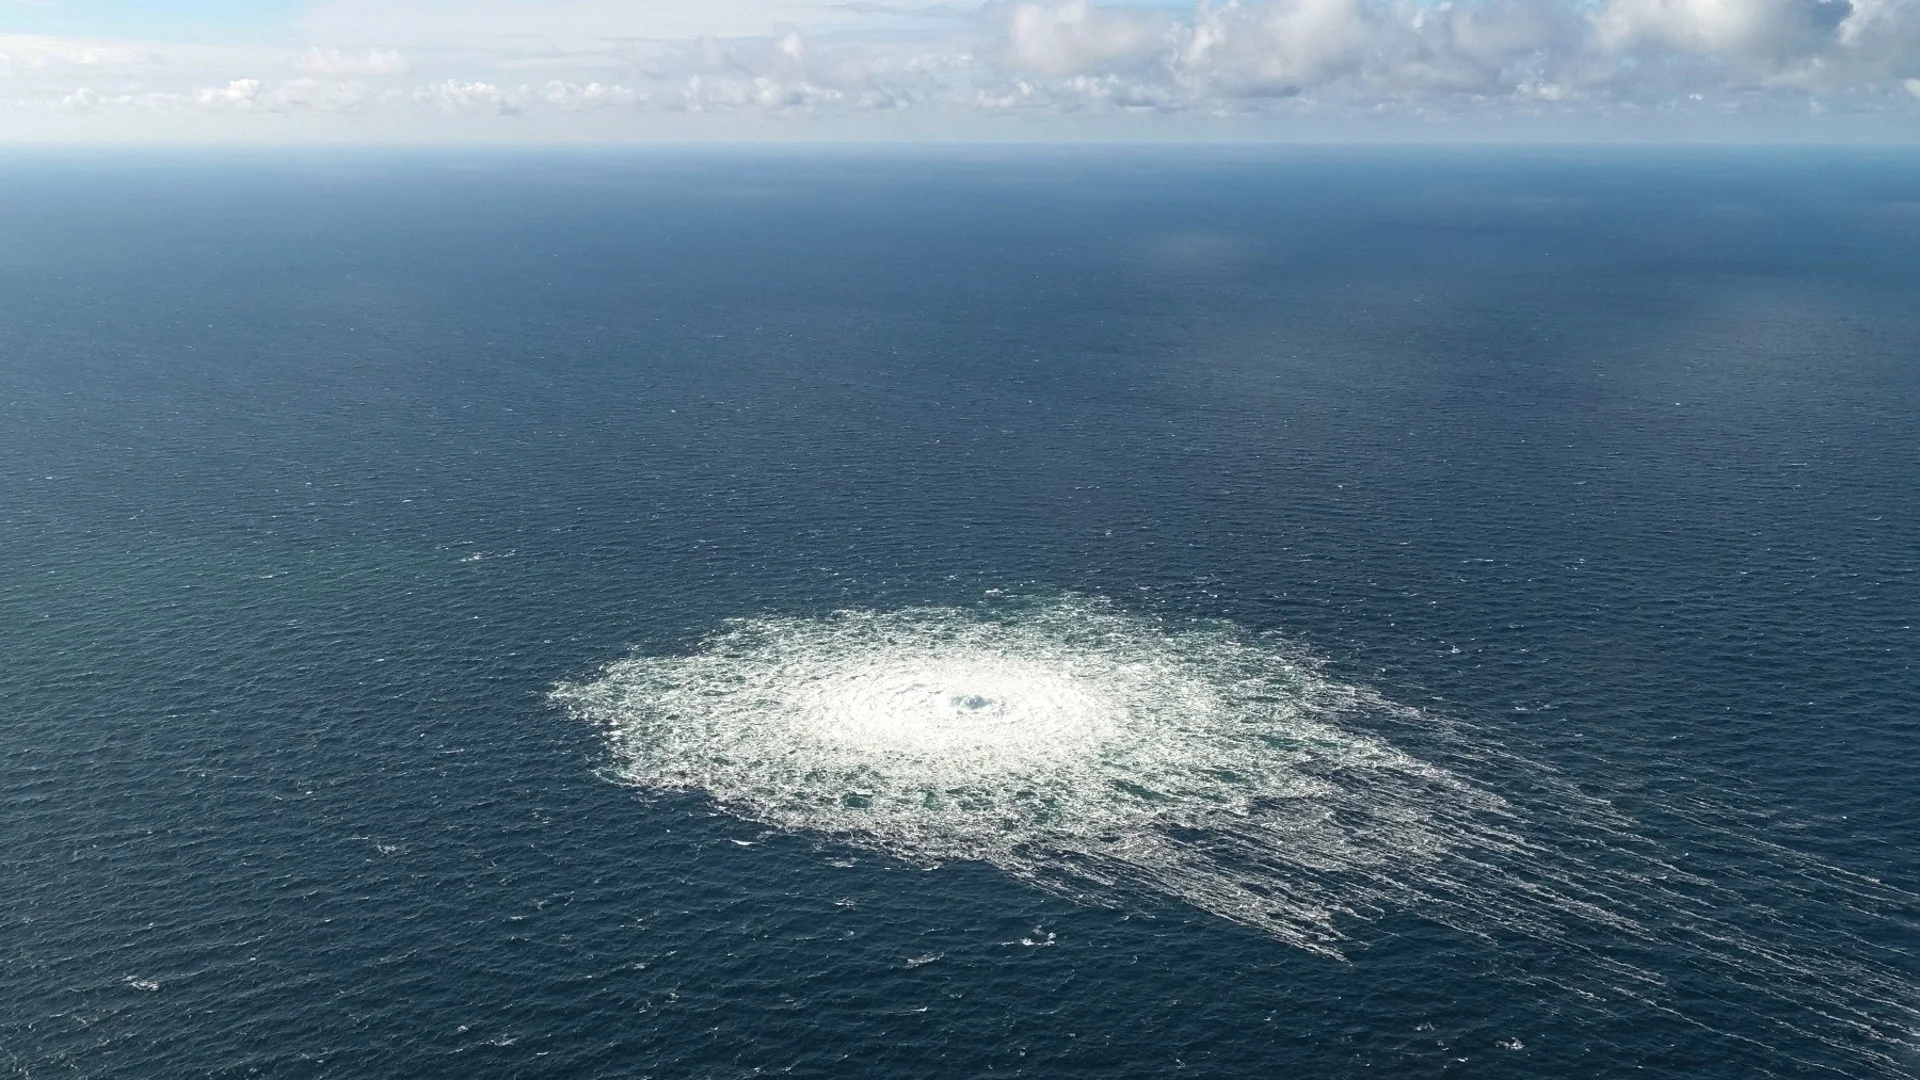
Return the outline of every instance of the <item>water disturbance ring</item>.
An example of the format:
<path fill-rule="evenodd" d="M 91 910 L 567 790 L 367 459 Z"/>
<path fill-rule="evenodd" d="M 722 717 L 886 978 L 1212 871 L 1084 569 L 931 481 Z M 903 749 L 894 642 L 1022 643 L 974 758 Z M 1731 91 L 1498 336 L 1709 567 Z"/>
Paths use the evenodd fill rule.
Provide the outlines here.
<path fill-rule="evenodd" d="M 1756 941 L 1696 899 L 1719 884 L 1688 874 L 1632 832 L 1631 822 L 1516 756 L 1480 744 L 1440 720 L 1330 677 L 1287 645 L 1220 622 L 1170 627 L 1096 599 L 1068 596 L 973 608 L 844 611 L 822 619 L 737 619 L 686 654 L 632 656 L 585 682 L 558 685 L 554 700 L 605 729 L 619 779 L 647 792 L 697 792 L 738 818 L 919 863 L 981 860 L 1020 880 L 1083 902 L 1120 905 L 1147 896 L 1171 898 L 1316 953 L 1339 957 L 1356 928 L 1387 912 L 1408 910 L 1489 940 L 1517 934 L 1580 954 L 1585 974 L 1547 977 L 1589 997 L 1630 997 L 1653 1005 L 1666 976 L 1585 944 L 1597 933 L 1623 941 L 1653 941 L 1651 926 L 1693 921 L 1677 945 L 1695 968 L 1712 969 L 1795 1012 L 1817 1009 L 1834 1025 L 1784 1023 L 1790 1033 L 1885 1067 L 1908 1051 L 1919 1019 L 1912 982 L 1898 971 L 1831 954 L 1811 925 L 1803 954 L 1788 940 Z M 1408 756 L 1376 732 L 1395 727 L 1415 733 L 1452 763 L 1497 759 L 1526 771 L 1555 801 L 1518 807 L 1459 769 Z M 1867 913 L 1913 900 L 1781 848 L 1768 852 L 1796 880 L 1824 880 L 1838 902 Z M 1571 855 L 1534 840 L 1527 820 L 1545 814 L 1557 833 L 1584 832 L 1593 855 Z"/>

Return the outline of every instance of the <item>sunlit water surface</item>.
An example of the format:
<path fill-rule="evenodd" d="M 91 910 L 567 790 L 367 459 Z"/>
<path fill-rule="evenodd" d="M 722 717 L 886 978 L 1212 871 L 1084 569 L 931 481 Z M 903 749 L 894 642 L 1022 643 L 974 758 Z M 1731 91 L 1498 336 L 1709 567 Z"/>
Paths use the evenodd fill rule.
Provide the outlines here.
<path fill-rule="evenodd" d="M 1909 156 L 1757 153 L 838 153 L 7 160 L 0 180 L 0 1071 L 35 1076 L 1172 1076 L 1915 1076 L 1920 572 L 1920 233 Z"/>

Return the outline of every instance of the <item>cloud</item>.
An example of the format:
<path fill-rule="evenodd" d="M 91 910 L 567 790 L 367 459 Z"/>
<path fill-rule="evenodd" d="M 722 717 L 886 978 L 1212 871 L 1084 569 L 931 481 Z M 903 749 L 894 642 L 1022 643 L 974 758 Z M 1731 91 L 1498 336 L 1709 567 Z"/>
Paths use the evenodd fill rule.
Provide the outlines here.
<path fill-rule="evenodd" d="M 632 89 L 616 84 L 589 83 L 583 86 L 556 80 L 547 82 L 544 92 L 545 103 L 570 111 L 578 111 L 601 108 L 624 108 L 640 104 L 645 98 Z"/>
<path fill-rule="evenodd" d="M 593 48 L 617 41 L 683 41 L 706 37 L 748 37 L 776 35 L 783 26 L 810 29 L 887 20 L 934 6 L 927 2 L 861 7 L 824 0 L 485 0 L 321 0 L 301 23 L 306 32 L 334 40 L 436 48 L 468 48 L 509 41 L 573 48 Z"/>
<path fill-rule="evenodd" d="M 1820 49 L 1853 9 L 1845 0 L 1608 0 L 1593 16 L 1597 42 L 1603 49 L 1618 50 L 1645 47 L 1718 55 L 1732 60 L 1777 59 Z"/>
<path fill-rule="evenodd" d="M 1151 8 L 1100 13 L 1079 1 L 1048 8 L 1023 3 L 1009 17 L 1010 67 L 1021 71 L 1018 92 L 984 92 L 980 99 L 1001 107 L 1057 101 L 1063 93 L 1108 101 L 1119 107 L 1254 112 L 1293 97 L 1346 105 L 1434 108 L 1459 95 L 1532 103 L 1564 99 L 1582 47 L 1584 24 L 1570 7 L 1547 0 L 1489 0 L 1474 4 L 1416 3 L 1409 0 L 1266 0 L 1258 3 L 1203 4 L 1189 17 Z"/>
<path fill-rule="evenodd" d="M 144 131 L 164 131 L 172 114 L 274 123 L 293 138 L 312 117 L 331 116 L 331 137 L 352 137 L 355 123 L 389 136 L 650 138 L 666 124 L 683 137 L 724 116 L 800 126 L 798 132 L 872 131 L 860 117 L 890 116 L 888 132 L 913 136 L 1177 133 L 1228 124 L 1239 136 L 1289 133 L 1310 120 L 1334 132 L 1384 124 L 1485 124 L 1532 118 L 1552 132 L 1694 115 L 1706 127 L 1748 117 L 1752 131 L 1879 116 L 1880 131 L 1912 140 L 1920 113 L 1920 0 L 1201 0 L 1191 9 L 1078 0 L 1004 0 L 886 5 L 775 0 L 550 0 L 323 0 L 300 26 L 305 39 L 284 45 L 164 43 L 0 34 L 0 139 L 63 110 L 83 110 L 103 125 L 121 109 Z"/>
<path fill-rule="evenodd" d="M 400 53 L 392 50 L 371 49 L 361 53 L 353 53 L 330 47 L 313 47 L 302 54 L 296 65 L 300 71 L 319 75 L 338 76 L 379 77 L 405 74 L 410 67 Z"/>
<path fill-rule="evenodd" d="M 1052 103 L 1074 88 L 1126 85 L 1130 93 L 1114 97 L 1198 110 L 1261 111 L 1261 103 L 1296 98 L 1323 104 L 1433 112 L 1500 104 L 1529 109 L 1551 104 L 1599 108 L 1699 101 L 1760 90 L 1778 92 L 1777 107 L 1804 109 L 1806 93 L 1847 96 L 1876 109 L 1897 105 L 1905 79 L 1920 77 L 1920 0 L 1517 0 L 1231 0 L 1201 3 L 1190 15 L 1150 8 L 1096 8 L 1081 0 L 1022 4 L 996 11 L 1004 26 L 1006 66 L 1020 90 L 984 92 L 978 99 L 999 105 Z M 1749 98 L 1743 109 L 1767 104 Z"/>
<path fill-rule="evenodd" d="M 1086 0 L 1071 0 L 1054 6 L 1030 1 L 1009 5 L 992 14 L 1003 24 L 1005 60 L 1013 68 L 1049 75 L 1080 73 L 1099 68 L 1130 67 L 1156 50 L 1167 51 L 1174 41 L 1174 26 L 1166 17 L 1122 9 L 1095 8 Z"/>
<path fill-rule="evenodd" d="M 451 79 L 418 88 L 414 95 L 417 102 L 455 112 L 482 113 L 502 115 L 513 115 L 524 111 L 527 103 L 525 91 L 517 94 L 489 82 L 464 82 Z"/>
<path fill-rule="evenodd" d="M 96 71 L 115 71 L 159 63 L 165 54 L 162 49 L 144 43 L 34 35 L 0 35 L 0 56 L 6 56 L 14 75 L 23 77 L 34 73 L 74 69 L 88 69 Z"/>
<path fill-rule="evenodd" d="M 194 100 L 204 106 L 250 106 L 258 102 L 261 96 L 262 84 L 258 79 L 238 79 L 228 82 L 226 86 L 202 88 L 194 92 Z"/>

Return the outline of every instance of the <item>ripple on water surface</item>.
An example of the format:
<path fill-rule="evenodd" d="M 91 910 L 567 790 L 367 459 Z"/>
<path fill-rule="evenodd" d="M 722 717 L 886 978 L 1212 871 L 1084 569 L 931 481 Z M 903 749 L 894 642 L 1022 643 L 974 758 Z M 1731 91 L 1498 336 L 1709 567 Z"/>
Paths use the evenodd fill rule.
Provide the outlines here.
<path fill-rule="evenodd" d="M 1915 1028 L 1912 983 L 1896 969 L 1833 955 L 1814 937 L 1759 940 L 1696 899 L 1720 884 L 1688 873 L 1602 803 L 1443 721 L 1332 678 L 1284 643 L 1219 623 L 1170 627 L 1095 599 L 1064 597 L 978 609 L 932 608 L 738 620 L 683 655 L 640 655 L 611 665 L 597 679 L 556 688 L 557 701 L 606 728 L 620 778 L 644 790 L 699 792 L 736 817 L 916 861 L 977 860 L 1072 899 L 1113 904 L 1152 894 L 1174 899 L 1312 951 L 1337 956 L 1369 918 L 1406 909 L 1482 937 L 1512 934 L 1566 946 L 1588 971 L 1556 976 L 1586 995 L 1657 997 L 1665 975 L 1593 944 L 1595 936 L 1665 948 L 1793 1011 L 1826 1018 L 1784 1024 L 1791 1033 L 1888 1065 Z M 1478 759 L 1532 771 L 1542 793 L 1519 805 L 1463 771 Z M 1857 907 L 1901 902 L 1803 859 L 1795 874 L 1828 877 Z M 1408 726 L 1441 753 L 1421 761 L 1376 732 Z M 1572 831 L 1613 840 L 1569 845 L 1544 838 Z"/>
<path fill-rule="evenodd" d="M 1068 600 L 993 615 L 949 609 L 841 613 L 823 620 L 760 619 L 737 622 L 692 655 L 636 658 L 615 665 L 597 682 L 560 688 L 559 699 L 609 726 L 624 779 L 651 790 L 698 790 L 741 817 L 918 860 L 977 859 L 1070 894 L 1150 888 L 1317 951 L 1337 947 L 1336 919 L 1418 891 L 1416 865 L 1428 876 L 1444 873 L 1444 853 L 1462 844 L 1510 844 L 1498 797 L 1334 722 L 1345 712 L 1387 706 L 1356 688 L 1334 684 L 1268 647 L 1243 642 L 1225 627 L 1169 631 L 1092 601 Z"/>

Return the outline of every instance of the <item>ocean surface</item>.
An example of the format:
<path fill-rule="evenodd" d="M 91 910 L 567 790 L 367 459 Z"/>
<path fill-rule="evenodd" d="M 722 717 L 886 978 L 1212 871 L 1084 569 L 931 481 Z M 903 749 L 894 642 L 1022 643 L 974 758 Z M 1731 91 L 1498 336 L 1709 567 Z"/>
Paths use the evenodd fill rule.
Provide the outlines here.
<path fill-rule="evenodd" d="M 1912 151 L 1015 149 L 10 155 L 0 160 L 0 1075 L 55 1077 L 1916 1077 L 1920 1060 L 1920 159 Z"/>

